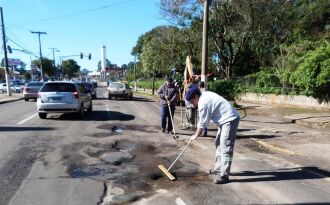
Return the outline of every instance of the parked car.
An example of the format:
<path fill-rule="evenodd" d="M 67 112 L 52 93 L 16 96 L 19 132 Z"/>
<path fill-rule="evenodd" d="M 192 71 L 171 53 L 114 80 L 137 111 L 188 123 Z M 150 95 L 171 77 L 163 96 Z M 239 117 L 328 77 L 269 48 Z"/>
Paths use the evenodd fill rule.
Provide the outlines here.
<path fill-rule="evenodd" d="M 7 84 L 5 83 L 1 83 L 0 86 L 0 92 L 2 93 L 6 93 L 7 91 Z M 11 85 L 10 87 L 11 91 L 11 92 L 20 93 L 21 89 L 19 87 L 15 87 Z"/>
<path fill-rule="evenodd" d="M 24 86 L 23 92 L 23 96 L 25 101 L 28 101 L 30 99 L 37 99 L 38 95 L 38 93 L 41 87 L 43 86 L 44 82 L 34 81 L 30 82 L 29 82 L 25 88 Z"/>
<path fill-rule="evenodd" d="M 109 101 L 112 97 L 115 97 L 117 99 L 119 97 L 127 99 L 129 98 L 132 99 L 133 97 L 133 92 L 129 85 L 127 83 L 121 82 L 111 82 L 108 88 L 108 97 Z"/>
<path fill-rule="evenodd" d="M 79 84 L 83 85 L 87 92 L 89 92 L 92 98 L 92 99 L 96 99 L 97 98 L 97 94 L 96 90 L 92 84 L 88 82 L 83 82 L 79 83 Z"/>
<path fill-rule="evenodd" d="M 75 113 L 81 117 L 85 116 L 84 115 L 85 109 L 89 112 L 93 110 L 92 99 L 90 95 L 82 85 L 77 83 L 71 82 L 46 82 L 40 89 L 37 100 L 37 107 L 39 116 L 41 119 L 45 119 L 48 113 Z"/>

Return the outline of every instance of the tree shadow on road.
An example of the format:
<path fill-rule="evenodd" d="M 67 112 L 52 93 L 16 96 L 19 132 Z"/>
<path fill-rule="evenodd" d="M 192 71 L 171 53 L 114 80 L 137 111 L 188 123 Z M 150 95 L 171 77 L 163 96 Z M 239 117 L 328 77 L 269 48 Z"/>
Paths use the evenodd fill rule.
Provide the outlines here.
<path fill-rule="evenodd" d="M 271 170 L 249 171 L 238 172 L 234 172 L 230 175 L 235 176 L 243 177 L 245 178 L 237 179 L 232 179 L 231 182 L 238 182 L 242 183 L 247 182 L 252 182 L 273 181 L 298 180 L 313 179 L 321 179 L 326 178 L 330 176 L 330 172 L 320 169 L 317 167 L 294 167 L 296 168 L 281 169 Z"/>
<path fill-rule="evenodd" d="M 56 120 L 79 121 L 114 121 L 112 120 L 121 121 L 127 121 L 134 120 L 136 116 L 132 115 L 123 113 L 115 111 L 93 111 L 89 113 L 86 113 L 84 117 L 82 118 L 74 114 L 70 114 L 52 115 L 46 118 L 52 120 Z"/>
<path fill-rule="evenodd" d="M 250 138 L 259 139 L 266 139 L 278 137 L 282 137 L 279 135 L 261 135 L 263 134 L 259 135 L 255 134 L 247 135 L 241 135 L 237 134 L 236 139 L 246 139 Z"/>
<path fill-rule="evenodd" d="M 49 127 L 17 127 L 11 126 L 7 126 L 5 127 L 0 127 L 0 132 L 4 132 L 8 131 L 6 132 L 19 131 L 46 131 L 55 130 L 55 128 Z"/>
<path fill-rule="evenodd" d="M 251 122 L 263 123 L 278 124 L 292 124 L 292 122 L 286 121 L 281 122 L 277 121 L 265 121 L 251 120 L 243 119 L 240 121 Z"/>

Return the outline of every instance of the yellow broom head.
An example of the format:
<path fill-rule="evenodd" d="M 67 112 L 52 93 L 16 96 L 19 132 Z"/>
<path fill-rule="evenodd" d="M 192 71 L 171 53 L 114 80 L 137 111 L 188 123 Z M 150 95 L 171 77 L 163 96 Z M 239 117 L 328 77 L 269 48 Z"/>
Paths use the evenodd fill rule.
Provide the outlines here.
<path fill-rule="evenodd" d="M 161 164 L 157 166 L 160 168 L 158 169 L 162 169 L 161 170 L 171 181 L 175 180 L 175 177 Z"/>

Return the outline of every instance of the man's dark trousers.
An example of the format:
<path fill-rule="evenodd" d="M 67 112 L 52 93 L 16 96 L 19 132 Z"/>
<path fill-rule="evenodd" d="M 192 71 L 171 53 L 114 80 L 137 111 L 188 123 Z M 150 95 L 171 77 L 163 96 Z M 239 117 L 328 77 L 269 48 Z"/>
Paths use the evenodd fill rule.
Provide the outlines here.
<path fill-rule="evenodd" d="M 161 106 L 160 112 L 161 118 L 161 125 L 163 130 L 166 130 L 166 123 L 167 125 L 167 131 L 170 132 L 171 132 L 173 128 L 170 115 L 168 107 L 168 105 L 164 104 L 162 105 Z M 175 107 L 174 105 L 170 105 L 171 110 L 173 119 L 174 121 L 174 115 Z"/>

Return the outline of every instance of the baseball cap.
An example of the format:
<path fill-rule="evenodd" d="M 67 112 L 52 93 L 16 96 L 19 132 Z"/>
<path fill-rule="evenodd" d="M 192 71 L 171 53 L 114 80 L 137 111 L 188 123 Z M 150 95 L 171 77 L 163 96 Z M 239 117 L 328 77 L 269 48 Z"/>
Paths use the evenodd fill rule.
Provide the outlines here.
<path fill-rule="evenodd" d="M 192 85 L 188 87 L 186 91 L 185 98 L 187 101 L 191 101 L 195 96 L 196 95 L 200 95 L 200 91 L 197 85 Z"/>
<path fill-rule="evenodd" d="M 173 82 L 173 79 L 171 77 L 167 77 L 166 80 L 168 82 Z"/>

